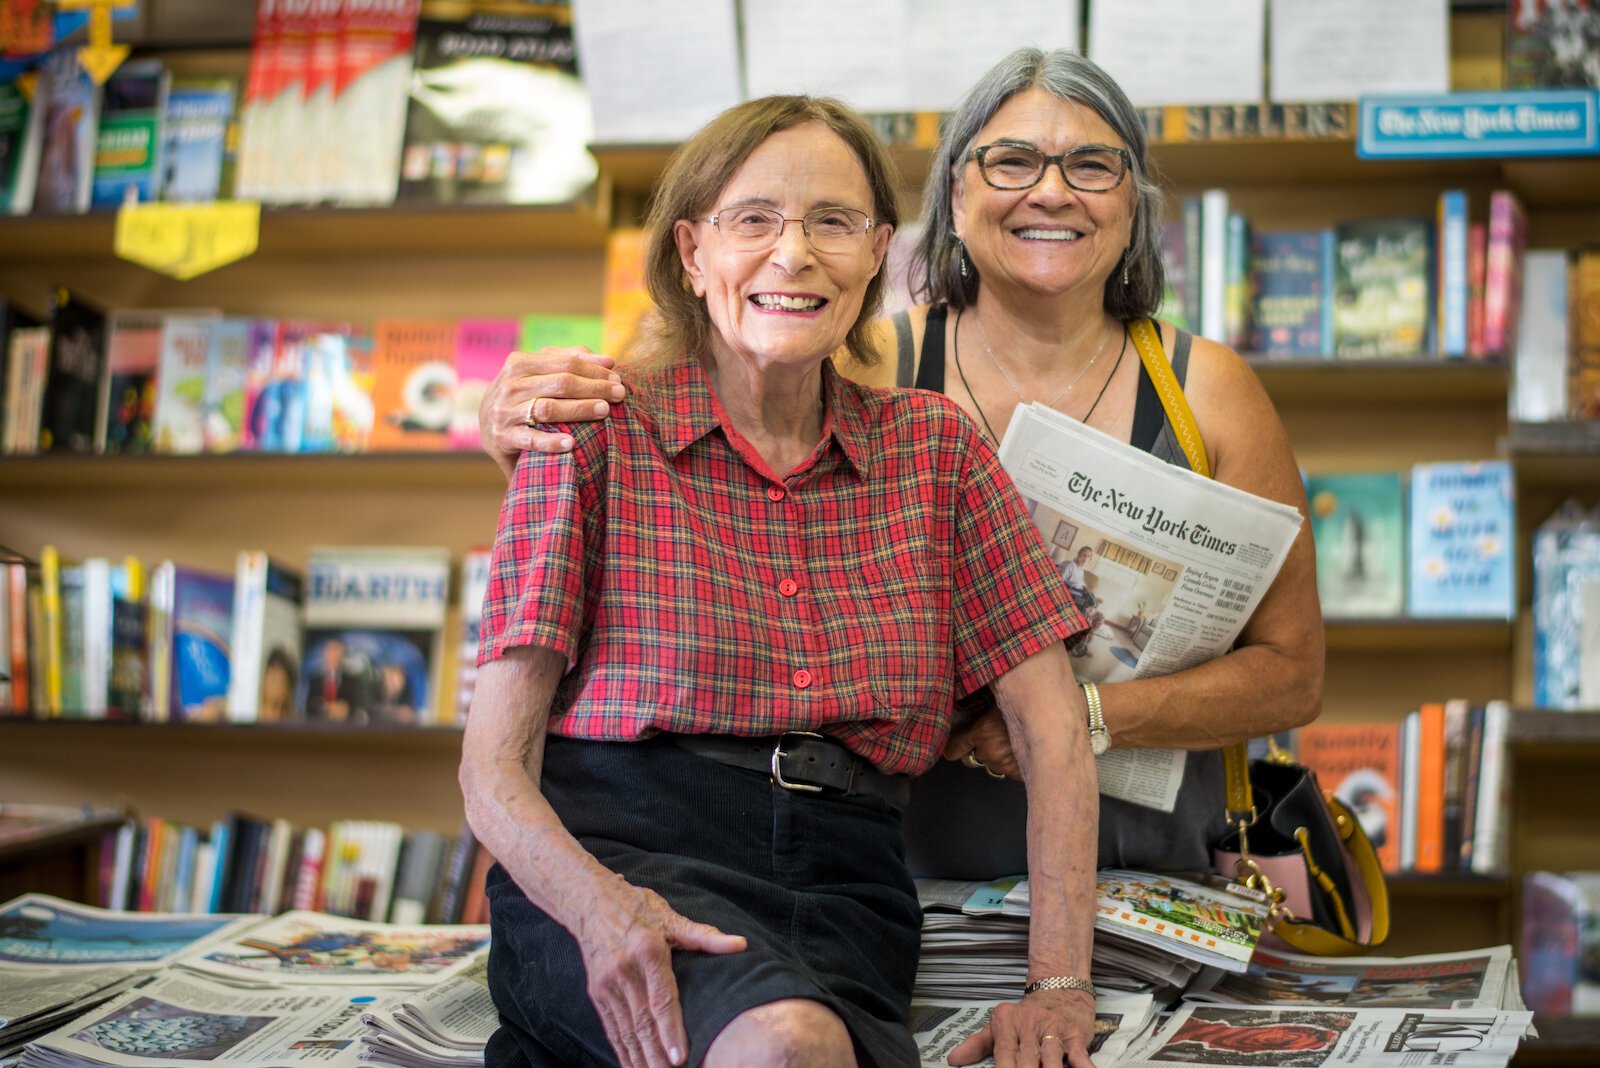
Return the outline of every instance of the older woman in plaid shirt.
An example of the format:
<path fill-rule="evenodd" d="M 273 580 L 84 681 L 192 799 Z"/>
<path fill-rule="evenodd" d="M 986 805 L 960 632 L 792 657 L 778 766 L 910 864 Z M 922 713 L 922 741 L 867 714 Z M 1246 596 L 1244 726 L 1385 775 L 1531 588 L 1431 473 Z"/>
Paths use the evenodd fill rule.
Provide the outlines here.
<path fill-rule="evenodd" d="M 904 1026 L 919 944 L 920 914 L 899 834 L 908 781 L 941 757 L 955 699 L 992 684 L 1026 778 L 1033 905 L 1028 990 L 954 1052 L 955 1063 L 1087 1066 L 1094 1019 L 1090 967 L 1097 801 L 1083 702 L 1062 643 L 1085 625 L 993 451 L 965 415 L 941 396 L 855 386 L 834 373 L 828 356 L 840 347 L 874 360 L 865 332 L 880 298 L 882 264 L 896 217 L 893 174 L 879 142 L 860 118 L 833 101 L 781 96 L 734 107 L 686 143 L 667 170 L 652 209 L 648 280 L 660 316 L 609 422 L 571 426 L 572 452 L 523 456 L 504 502 L 484 611 L 479 676 L 460 773 L 472 829 L 499 861 L 489 880 L 494 937 L 489 978 L 503 1024 L 488 1048 L 490 1064 L 916 1065 L 918 1055 Z"/>

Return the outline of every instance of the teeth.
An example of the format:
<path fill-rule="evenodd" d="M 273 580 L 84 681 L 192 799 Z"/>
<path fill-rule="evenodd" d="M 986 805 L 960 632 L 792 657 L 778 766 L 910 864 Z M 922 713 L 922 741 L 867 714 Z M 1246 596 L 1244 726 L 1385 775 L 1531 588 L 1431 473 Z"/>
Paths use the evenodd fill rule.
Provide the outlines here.
<path fill-rule="evenodd" d="M 779 308 L 787 310 L 813 310 L 821 306 L 823 302 L 820 298 L 808 297 L 795 297 L 773 294 L 758 294 L 753 299 L 761 306 L 765 308 Z"/>
<path fill-rule="evenodd" d="M 1072 231 L 1037 229 L 1024 229 L 1016 232 L 1021 238 L 1035 240 L 1066 241 L 1076 240 L 1082 235 L 1077 232 Z"/>

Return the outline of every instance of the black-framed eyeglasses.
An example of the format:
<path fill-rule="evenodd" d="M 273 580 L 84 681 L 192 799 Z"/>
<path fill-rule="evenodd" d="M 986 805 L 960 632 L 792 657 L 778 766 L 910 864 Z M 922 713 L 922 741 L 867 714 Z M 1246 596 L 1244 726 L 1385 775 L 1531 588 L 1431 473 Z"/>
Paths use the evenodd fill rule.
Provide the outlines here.
<path fill-rule="evenodd" d="M 1042 180 L 1047 166 L 1054 164 L 1060 168 L 1064 180 L 1071 189 L 1086 192 L 1105 192 L 1120 186 L 1131 166 L 1131 158 L 1125 149 L 1104 145 L 1083 145 L 1058 155 L 1048 155 L 1033 146 L 1006 142 L 998 142 L 974 148 L 966 158 L 976 161 L 984 181 L 993 188 L 1011 191 L 1030 188 Z"/>
<path fill-rule="evenodd" d="M 780 211 L 751 205 L 724 207 L 704 220 L 714 226 L 737 249 L 744 251 L 766 251 L 777 243 L 787 222 L 798 222 L 813 248 L 823 253 L 851 251 L 859 247 L 861 240 L 876 223 L 861 210 L 843 207 L 818 208 L 797 219 L 784 217 Z"/>

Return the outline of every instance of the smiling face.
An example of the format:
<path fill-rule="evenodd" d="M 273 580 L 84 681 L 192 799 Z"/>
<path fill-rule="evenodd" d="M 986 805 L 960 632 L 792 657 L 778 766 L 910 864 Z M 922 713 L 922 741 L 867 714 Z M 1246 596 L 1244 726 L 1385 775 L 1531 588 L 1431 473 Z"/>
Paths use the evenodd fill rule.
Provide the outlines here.
<path fill-rule="evenodd" d="M 1131 241 L 1136 187 L 1130 173 L 1116 188 L 1105 192 L 1079 192 L 1066 185 L 1058 167 L 1051 163 L 1038 183 L 1027 190 L 1003 191 L 986 184 L 975 160 L 962 164 L 950 196 L 956 233 L 963 239 L 984 286 L 1017 289 L 1041 295 L 1056 295 L 1082 286 L 1098 298 Z M 1089 107 L 1059 98 L 1035 87 L 1009 98 L 975 137 L 974 147 L 1003 142 L 1032 146 L 1051 157 L 1090 144 L 1127 148 L 1111 127 Z"/>
<path fill-rule="evenodd" d="M 695 294 L 705 301 L 712 328 L 712 357 L 740 359 L 758 371 L 778 364 L 798 367 L 818 363 L 839 348 L 860 313 L 867 285 L 879 269 L 888 246 L 890 227 L 874 225 L 854 245 L 840 251 L 820 252 L 811 246 L 799 222 L 787 222 L 776 244 L 762 251 L 747 251 L 706 220 L 680 220 L 673 226 L 679 253 Z M 796 220 L 819 208 L 845 207 L 876 217 L 871 190 L 863 167 L 845 141 L 823 125 L 811 123 L 773 133 L 744 161 L 705 212 L 728 220 L 739 206 L 769 208 Z"/>

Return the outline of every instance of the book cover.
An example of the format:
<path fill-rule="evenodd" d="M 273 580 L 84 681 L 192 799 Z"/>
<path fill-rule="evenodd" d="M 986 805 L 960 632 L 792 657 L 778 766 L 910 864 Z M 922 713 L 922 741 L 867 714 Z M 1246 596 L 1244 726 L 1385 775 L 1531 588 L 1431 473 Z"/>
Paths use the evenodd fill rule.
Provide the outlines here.
<path fill-rule="evenodd" d="M 0 564 L 0 572 L 5 578 L 5 588 L 0 594 L 7 598 L 8 614 L 11 621 L 8 646 L 3 652 L 9 667 L 11 682 L 11 710 L 20 716 L 33 710 L 36 687 L 40 684 L 31 671 L 29 652 L 30 634 L 36 630 L 31 624 L 29 610 L 29 585 L 27 568 L 21 563 Z"/>
<path fill-rule="evenodd" d="M 1600 419 L 1600 249 L 1584 248 L 1575 253 L 1570 282 L 1573 344 L 1570 382 L 1568 391 L 1570 418 L 1587 420 Z"/>
<path fill-rule="evenodd" d="M 1341 223 L 1336 227 L 1335 278 L 1333 309 L 1335 356 L 1354 359 L 1419 357 L 1430 353 L 1433 225 L 1424 219 L 1380 219 Z"/>
<path fill-rule="evenodd" d="M 336 396 L 348 391 L 351 372 L 347 341 L 351 327 L 342 325 L 306 336 L 303 351 L 303 379 L 304 415 L 299 452 L 322 453 L 335 451 L 334 413 Z"/>
<path fill-rule="evenodd" d="M 510 352 L 517 348 L 521 325 L 516 319 L 488 318 L 463 318 L 457 324 L 455 366 L 457 381 L 449 438 L 452 448 L 476 450 L 480 447 L 478 407 L 489 385 Z"/>
<path fill-rule="evenodd" d="M 4 430 L 4 451 L 8 454 L 30 454 L 39 452 L 44 393 L 48 379 L 48 367 L 51 337 L 49 327 L 23 327 L 13 331 L 9 338 L 7 358 L 6 418 Z"/>
<path fill-rule="evenodd" d="M 397 200 L 430 203 L 566 203 L 593 183 L 599 168 L 587 148 L 594 130 L 587 92 L 578 76 L 569 10 L 551 5 L 516 13 L 489 3 L 460 4 L 458 17 L 434 17 L 430 10 L 418 22 Z"/>
<path fill-rule="evenodd" d="M 64 286 L 55 290 L 51 315 L 48 373 L 44 389 L 39 442 L 41 451 L 92 453 L 96 436 L 102 378 L 105 373 L 106 339 L 106 315 L 101 309 Z"/>
<path fill-rule="evenodd" d="M 306 68 L 303 90 L 299 163 L 302 168 L 304 200 L 315 203 L 332 199 L 342 179 L 343 154 L 334 123 L 334 99 L 337 91 L 341 30 L 344 19 L 345 0 L 310 0 L 306 53 Z"/>
<path fill-rule="evenodd" d="M 44 126 L 44 108 L 40 107 L 37 95 L 31 99 L 14 83 L 0 85 L 0 214 L 25 214 L 32 209 Z"/>
<path fill-rule="evenodd" d="M 1468 227 L 1467 252 L 1467 271 L 1468 289 L 1467 322 L 1468 329 L 1467 356 L 1473 359 L 1483 359 L 1489 356 L 1484 343 L 1484 294 L 1487 266 L 1487 226 L 1483 223 L 1470 223 Z"/>
<path fill-rule="evenodd" d="M 1399 872 L 1399 842 L 1401 751 L 1400 726 L 1396 724 L 1317 724 L 1301 727 L 1297 736 L 1298 761 L 1315 772 L 1321 789 L 1332 793 L 1352 809 L 1372 844 L 1385 872 Z"/>
<path fill-rule="evenodd" d="M 43 109 L 40 157 L 32 210 L 37 214 L 75 214 L 85 212 L 90 205 L 101 91 L 78 62 L 76 47 L 66 45 L 49 53 L 40 67 L 39 94 Z"/>
<path fill-rule="evenodd" d="M 1522 910 L 1516 953 L 1524 1003 L 1532 1011 L 1567 1016 L 1573 1013 L 1573 997 L 1583 965 L 1580 950 L 1583 927 L 1594 922 L 1593 908 L 1586 894 L 1569 875 L 1537 870 L 1524 876 L 1522 888 Z"/>
<path fill-rule="evenodd" d="M 234 452 L 242 448 L 244 441 L 244 410 L 248 373 L 258 335 L 264 328 L 261 320 L 245 317 L 223 317 L 214 322 L 207 354 L 202 404 L 203 418 L 202 438 L 204 451 L 212 453 Z"/>
<path fill-rule="evenodd" d="M 5 426 L 9 419 L 10 376 L 8 364 L 11 337 L 14 331 L 39 327 L 40 321 L 23 309 L 13 300 L 0 296 L 0 426 Z"/>
<path fill-rule="evenodd" d="M 1600 39 L 1600 9 L 1589 0 L 1517 0 L 1507 5 L 1508 19 L 1506 39 L 1506 86 L 1512 89 L 1537 88 L 1600 88 L 1600 65 L 1595 62 L 1596 41 Z"/>
<path fill-rule="evenodd" d="M 304 103 L 313 25 L 312 3 L 308 0 L 295 3 L 281 3 L 276 25 L 275 45 L 272 51 L 273 71 L 262 116 L 268 156 L 265 160 L 266 178 L 260 196 L 264 203 L 279 204 L 304 202 L 307 187 L 305 158 L 308 145 Z"/>
<path fill-rule="evenodd" d="M 1202 254 L 1203 234 L 1201 197 L 1189 196 L 1182 200 L 1182 216 L 1184 236 L 1185 279 L 1184 306 L 1185 315 L 1192 333 L 1199 334 L 1202 314 L 1203 279 Z"/>
<path fill-rule="evenodd" d="M 295 700 L 300 675 L 301 611 L 304 598 L 304 576 L 258 550 L 243 550 L 237 555 L 231 637 L 231 669 L 226 712 L 231 722 L 283 722 L 298 718 Z"/>
<path fill-rule="evenodd" d="M 91 204 L 95 208 L 114 208 L 128 201 L 147 203 L 155 200 L 163 170 L 163 122 L 171 77 L 160 60 L 149 59 L 124 62 L 103 86 L 99 125 L 97 129 Z"/>
<path fill-rule="evenodd" d="M 150 451 L 153 440 L 153 419 L 157 370 L 160 362 L 165 316 L 159 311 L 129 309 L 113 311 L 108 323 L 107 368 L 100 400 L 96 451 L 108 454 L 142 454 Z"/>
<path fill-rule="evenodd" d="M 343 373 L 334 381 L 332 423 L 335 450 L 354 454 L 368 450 L 375 419 L 374 396 L 374 358 L 375 340 L 369 329 L 361 328 L 343 336 Z"/>
<path fill-rule="evenodd" d="M 430 450 L 446 448 L 454 409 L 456 324 L 449 320 L 380 320 L 374 328 L 373 375 L 374 420 L 370 443 L 371 450 Z"/>
<path fill-rule="evenodd" d="M 54 545 L 47 544 L 41 547 L 39 557 L 39 589 L 40 601 L 39 626 L 29 628 L 39 636 L 36 643 L 38 663 L 34 675 L 43 680 L 40 708 L 47 717 L 55 718 L 62 715 L 64 682 L 62 604 L 62 577 L 63 566 L 59 552 Z"/>
<path fill-rule="evenodd" d="M 478 670 L 477 659 L 481 634 L 482 605 L 487 592 L 492 551 L 485 548 L 477 548 L 468 551 L 463 557 L 460 602 L 461 635 L 458 645 L 457 670 L 457 684 L 454 722 L 458 725 L 465 724 L 474 694 Z"/>
<path fill-rule="evenodd" d="M 1521 270 L 1526 240 L 1526 216 L 1519 199 L 1508 190 L 1495 190 L 1490 196 L 1485 275 L 1484 346 L 1488 355 L 1502 355 L 1508 352 L 1516 333 L 1521 300 Z"/>
<path fill-rule="evenodd" d="M 1461 770 L 1461 794 L 1460 835 L 1457 851 L 1454 858 L 1447 856 L 1445 864 L 1463 872 L 1470 872 L 1476 843 L 1476 832 L 1483 754 L 1485 706 L 1472 704 L 1467 711 L 1467 723 Z"/>
<path fill-rule="evenodd" d="M 274 377 L 278 338 L 283 329 L 283 323 L 275 319 L 260 319 L 253 333 L 245 380 L 243 438 L 245 450 L 272 452 L 283 451 L 279 426 L 282 403 L 282 388 Z"/>
<path fill-rule="evenodd" d="M 1569 396 L 1570 344 L 1573 333 L 1569 319 L 1569 254 L 1563 250 L 1527 250 L 1523 267 L 1523 301 L 1512 359 L 1509 407 L 1510 419 L 1517 422 L 1545 422 L 1565 419 L 1571 407 Z"/>
<path fill-rule="evenodd" d="M 153 421 L 154 452 L 175 454 L 197 454 L 204 451 L 205 399 L 209 356 L 215 327 L 220 318 L 218 313 L 171 314 L 165 318 Z"/>
<path fill-rule="evenodd" d="M 1437 321 L 1435 330 L 1439 354 L 1445 357 L 1466 357 L 1468 348 L 1468 199 L 1464 190 L 1446 190 L 1440 194 L 1437 215 L 1436 285 L 1437 299 Z"/>
<path fill-rule="evenodd" d="M 1508 461 L 1492 461 L 1480 463 L 1452 462 L 1415 464 L 1411 474 L 1410 553 L 1408 611 L 1413 616 L 1512 619 L 1516 610 L 1514 587 L 1515 538 L 1514 473 Z"/>
<path fill-rule="evenodd" d="M 339 324 L 312 320 L 284 319 L 274 323 L 269 334 L 257 331 L 246 384 L 246 431 L 248 446 L 256 451 L 293 453 L 303 451 L 307 409 L 307 365 L 309 340 L 323 333 L 342 333 L 346 328 Z"/>
<path fill-rule="evenodd" d="M 398 0 L 382 4 L 347 3 L 344 8 L 333 109 L 335 140 L 344 149 L 335 196 L 342 204 L 381 207 L 394 201 L 397 191 L 409 96 L 409 87 L 420 0 Z"/>
<path fill-rule="evenodd" d="M 438 721 L 438 674 L 451 558 L 444 548 L 361 547 L 311 549 L 307 577 L 301 706 L 309 719 L 392 726 L 430 724 Z"/>
<path fill-rule="evenodd" d="M 647 241 L 644 231 L 638 228 L 615 228 L 607 236 L 602 303 L 603 339 L 601 351 L 608 355 L 618 356 L 624 353 L 647 312 L 653 307 L 644 279 L 644 272 Z"/>
<path fill-rule="evenodd" d="M 1325 618 L 1398 616 L 1404 607 L 1405 535 L 1402 480 L 1399 472 L 1311 475 L 1306 481 L 1312 527 L 1316 548 L 1318 589 Z"/>
<path fill-rule="evenodd" d="M 60 715 L 67 718 L 87 718 L 84 676 L 85 667 L 84 570 L 82 564 L 64 564 L 59 569 L 57 577 L 60 628 L 59 633 L 59 654 L 61 685 Z"/>
<path fill-rule="evenodd" d="M 223 181 L 229 126 L 233 122 L 240 85 L 235 77 L 174 77 L 168 94 L 163 129 L 161 198 L 167 202 L 190 203 L 215 201 L 225 195 Z"/>
<path fill-rule="evenodd" d="M 230 647 L 234 585 L 233 576 L 218 574 L 165 561 L 152 579 L 152 596 L 164 586 L 169 608 L 155 622 L 164 627 L 168 649 L 163 666 L 167 671 L 165 719 L 181 722 L 222 722 L 225 718 L 230 672 Z"/>
<path fill-rule="evenodd" d="M 270 105 L 276 94 L 275 83 L 277 75 L 277 41 L 282 19 L 282 4 L 277 0 L 258 0 L 247 73 L 239 106 L 239 148 L 235 193 L 241 199 L 261 199 L 269 184 L 273 149 L 269 142 L 272 129 L 268 114 Z"/>
<path fill-rule="evenodd" d="M 1253 329 L 1249 347 L 1259 354 L 1277 357 L 1327 357 L 1330 351 L 1323 341 L 1331 310 L 1329 266 L 1331 262 L 1333 239 L 1332 230 L 1313 230 L 1255 234 L 1253 239 L 1251 260 L 1254 295 Z"/>
<path fill-rule="evenodd" d="M 80 682 L 77 706 L 86 719 L 108 719 L 111 663 L 112 619 L 112 569 L 110 561 L 103 557 L 85 558 L 80 568 L 79 643 L 77 655 Z"/>
<path fill-rule="evenodd" d="M 594 352 L 604 352 L 604 318 L 596 315 L 565 315 L 536 313 L 524 316 L 518 347 L 522 351 L 532 352 L 545 347 L 585 347 Z"/>

